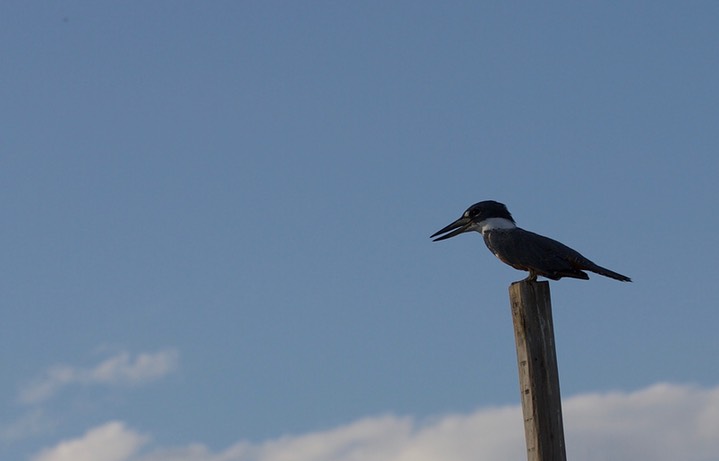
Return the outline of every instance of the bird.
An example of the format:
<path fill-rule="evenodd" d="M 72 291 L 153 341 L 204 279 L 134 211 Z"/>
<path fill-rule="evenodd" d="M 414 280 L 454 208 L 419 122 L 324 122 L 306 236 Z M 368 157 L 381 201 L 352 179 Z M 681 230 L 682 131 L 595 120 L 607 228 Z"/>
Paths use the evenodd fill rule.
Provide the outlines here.
<path fill-rule="evenodd" d="M 533 282 L 540 276 L 553 280 L 558 280 L 564 277 L 586 280 L 590 278 L 585 271 L 593 272 L 622 282 L 631 282 L 630 278 L 596 264 L 575 250 L 555 240 L 523 229 L 517 226 L 506 205 L 493 200 L 487 200 L 476 203 L 468 208 L 460 218 L 430 236 L 435 242 L 447 239 L 469 231 L 475 231 L 482 234 L 485 244 L 494 255 L 503 262 L 518 270 L 530 272 L 525 280 Z"/>

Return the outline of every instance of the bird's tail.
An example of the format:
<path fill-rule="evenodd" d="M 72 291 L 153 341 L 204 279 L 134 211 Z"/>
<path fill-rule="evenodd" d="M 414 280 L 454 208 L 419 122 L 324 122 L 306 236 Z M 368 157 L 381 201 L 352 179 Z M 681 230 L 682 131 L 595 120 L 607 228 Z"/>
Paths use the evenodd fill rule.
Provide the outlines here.
<path fill-rule="evenodd" d="M 617 280 L 625 282 L 632 282 L 631 278 L 597 265 L 595 264 L 594 266 L 586 269 L 598 274 Z"/>

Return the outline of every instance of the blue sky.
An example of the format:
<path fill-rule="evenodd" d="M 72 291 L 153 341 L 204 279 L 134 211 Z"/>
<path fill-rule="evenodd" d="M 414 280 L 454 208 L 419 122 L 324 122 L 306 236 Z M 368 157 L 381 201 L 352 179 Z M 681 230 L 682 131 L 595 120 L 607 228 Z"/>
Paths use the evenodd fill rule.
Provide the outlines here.
<path fill-rule="evenodd" d="M 10 1 L 0 5 L 0 47 L 3 60 L 0 151 L 3 321 L 0 325 L 0 458 L 38 461 L 275 460 L 282 441 L 330 446 L 339 434 L 405 434 L 388 442 L 368 436 L 353 446 L 377 449 L 377 459 L 401 460 L 388 446 L 430 453 L 442 445 L 421 437 L 449 421 L 489 421 L 486 427 L 504 429 L 501 408 L 511 412 L 507 431 L 522 441 L 516 368 L 507 286 L 525 275 L 495 260 L 476 233 L 433 244 L 428 236 L 455 219 L 472 203 L 490 198 L 506 203 L 521 227 L 559 239 L 599 263 L 634 278 L 630 285 L 595 276 L 589 281 L 551 282 L 562 392 L 576 411 L 567 441 L 570 453 L 597 460 L 612 447 L 611 459 L 641 459 L 646 425 L 660 410 L 650 405 L 671 401 L 668 419 L 691 421 L 684 441 L 719 432 L 718 298 L 714 287 L 718 255 L 719 6 L 712 2 L 553 3 L 507 2 L 157 2 L 31 4 Z M 631 436 L 581 428 L 602 414 L 638 422 Z M 718 446 L 708 443 L 671 446 L 644 459 L 679 452 L 693 460 L 709 459 Z M 488 447 L 461 432 L 451 434 L 452 447 Z M 616 401 L 640 403 L 636 413 L 608 413 Z M 517 445 L 508 441 L 485 455 L 510 456 Z M 349 460 L 340 452 L 297 459 Z M 466 459 L 460 450 L 444 459 Z"/>

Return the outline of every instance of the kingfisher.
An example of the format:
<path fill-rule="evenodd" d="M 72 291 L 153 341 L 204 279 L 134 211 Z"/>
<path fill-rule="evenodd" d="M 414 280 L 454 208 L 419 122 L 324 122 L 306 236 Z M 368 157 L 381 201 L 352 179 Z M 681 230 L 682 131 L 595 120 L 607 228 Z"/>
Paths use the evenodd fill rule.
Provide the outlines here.
<path fill-rule="evenodd" d="M 479 202 L 469 207 L 460 218 L 432 235 L 433 241 L 441 241 L 469 231 L 475 231 L 481 233 L 488 248 L 500 260 L 516 269 L 530 272 L 525 281 L 536 281 L 539 275 L 552 280 L 558 280 L 565 277 L 588 280 L 590 276 L 584 271 L 590 271 L 622 282 L 631 282 L 631 278 L 600 266 L 591 261 L 575 250 L 559 242 L 544 236 L 519 228 L 505 205 L 496 201 L 489 200 Z"/>

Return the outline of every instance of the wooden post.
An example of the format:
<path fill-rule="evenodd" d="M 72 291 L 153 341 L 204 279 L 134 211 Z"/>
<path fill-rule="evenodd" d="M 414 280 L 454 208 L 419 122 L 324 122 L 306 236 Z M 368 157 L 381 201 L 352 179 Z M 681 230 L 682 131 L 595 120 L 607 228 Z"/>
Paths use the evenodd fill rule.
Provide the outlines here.
<path fill-rule="evenodd" d="M 559 380 L 556 356 L 549 285 L 547 281 L 537 282 L 521 281 L 510 284 L 509 290 L 516 345 L 520 388 L 524 421 L 528 461 L 566 461 Z"/>

